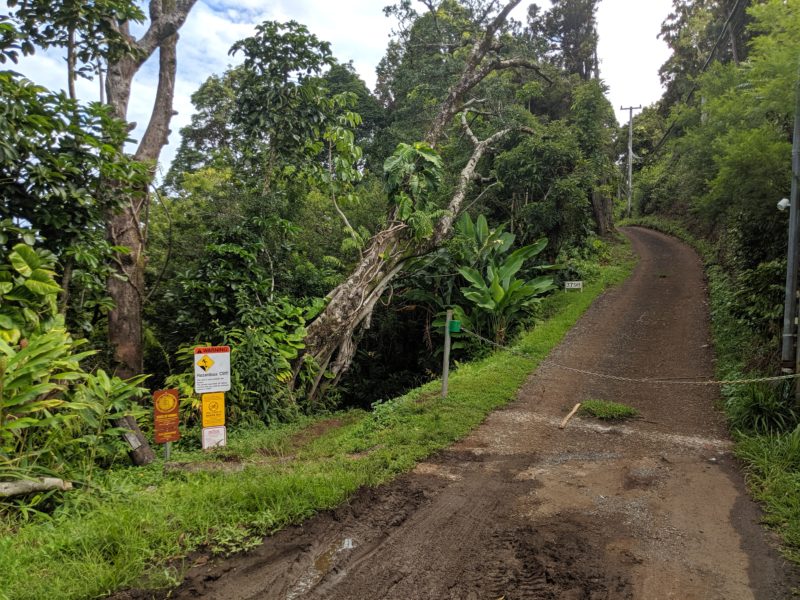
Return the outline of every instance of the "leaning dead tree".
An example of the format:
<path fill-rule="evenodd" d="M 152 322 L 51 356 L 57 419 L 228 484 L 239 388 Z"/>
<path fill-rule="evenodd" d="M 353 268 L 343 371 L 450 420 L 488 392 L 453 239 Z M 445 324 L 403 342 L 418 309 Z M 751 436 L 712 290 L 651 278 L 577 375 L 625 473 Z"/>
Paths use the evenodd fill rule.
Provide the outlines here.
<path fill-rule="evenodd" d="M 359 262 L 349 277 L 329 294 L 326 308 L 308 327 L 304 359 L 313 359 L 319 370 L 306 394 L 313 400 L 329 385 L 335 384 L 350 366 L 356 350 L 356 336 L 360 328 L 369 327 L 370 319 L 376 304 L 393 279 L 411 258 L 427 254 L 441 245 L 452 233 L 454 220 L 462 209 L 480 160 L 493 145 L 511 132 L 512 128 L 504 129 L 483 140 L 477 139 L 463 116 L 471 103 L 465 101 L 467 94 L 492 72 L 515 67 L 537 68 L 524 59 L 502 59 L 496 54 L 499 47 L 496 36 L 511 12 L 522 0 L 511 0 L 500 11 L 473 45 L 460 78 L 450 89 L 428 131 L 425 141 L 432 146 L 436 145 L 456 116 L 462 114 L 461 124 L 473 146 L 470 158 L 462 169 L 445 214 L 435 224 L 433 234 L 426 239 L 415 239 L 412 228 L 399 217 L 397 208 L 392 210 L 386 227 L 371 239 Z"/>
<path fill-rule="evenodd" d="M 106 84 L 107 101 L 116 117 L 126 121 L 133 79 L 145 62 L 157 51 L 159 55 L 159 79 L 151 116 L 144 134 L 134 154 L 135 159 L 150 166 L 147 179 L 134 190 L 118 190 L 113 181 L 109 183 L 110 188 L 124 199 L 120 209 L 108 215 L 106 226 L 107 236 L 112 245 L 126 247 L 128 252 L 116 254 L 116 274 L 108 280 L 108 292 L 116 307 L 109 313 L 109 341 L 113 350 L 117 376 L 129 378 L 143 371 L 142 310 L 146 295 L 144 288 L 146 228 L 144 219 L 150 203 L 149 188 L 155 176 L 157 164 L 161 151 L 168 141 L 170 121 L 174 113 L 173 105 L 176 71 L 176 49 L 179 30 L 197 0 L 149 0 L 149 27 L 141 38 L 135 39 L 130 33 L 129 22 L 115 22 L 116 30 L 129 41 L 134 51 L 108 64 Z M 125 438 L 130 442 L 132 459 L 137 464 L 146 464 L 154 460 L 154 454 L 132 418 L 128 418 L 117 425 L 132 430 Z"/>

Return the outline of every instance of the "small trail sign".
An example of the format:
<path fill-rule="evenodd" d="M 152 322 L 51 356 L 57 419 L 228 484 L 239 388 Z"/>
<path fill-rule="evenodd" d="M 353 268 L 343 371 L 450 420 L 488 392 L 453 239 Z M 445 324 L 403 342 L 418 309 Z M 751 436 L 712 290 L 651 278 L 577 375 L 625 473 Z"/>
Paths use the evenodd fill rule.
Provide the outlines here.
<path fill-rule="evenodd" d="M 179 391 L 176 389 L 167 389 L 154 392 L 154 422 L 155 442 L 159 444 L 173 442 L 180 439 L 179 424 Z"/>
<path fill-rule="evenodd" d="M 215 346 L 213 347 L 195 347 L 194 354 L 195 392 L 202 394 L 212 392 L 224 392 L 230 390 L 231 386 L 230 379 L 230 346 Z"/>
<path fill-rule="evenodd" d="M 583 281 L 565 281 L 564 284 L 565 290 L 578 290 L 582 292 L 583 288 Z"/>
<path fill-rule="evenodd" d="M 225 426 L 225 394 L 221 392 L 202 394 L 202 424 L 203 428 Z"/>
<path fill-rule="evenodd" d="M 213 448 L 226 446 L 227 438 L 226 426 L 218 426 L 216 427 L 204 427 L 202 431 L 202 447 L 204 450 Z"/>

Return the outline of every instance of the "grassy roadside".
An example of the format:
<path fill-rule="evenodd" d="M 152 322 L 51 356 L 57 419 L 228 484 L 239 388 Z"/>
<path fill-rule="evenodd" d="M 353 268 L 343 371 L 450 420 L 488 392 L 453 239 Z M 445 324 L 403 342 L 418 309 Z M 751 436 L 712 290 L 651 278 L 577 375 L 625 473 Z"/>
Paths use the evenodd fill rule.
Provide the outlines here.
<path fill-rule="evenodd" d="M 166 470 L 162 463 L 104 473 L 93 490 L 77 490 L 66 497 L 65 504 L 49 517 L 36 516 L 26 523 L 0 521 L 0 599 L 97 597 L 125 587 L 159 588 L 174 585 L 182 580 L 174 561 L 199 548 L 227 554 L 259 543 L 261 537 L 338 504 L 362 486 L 374 486 L 412 468 L 414 464 L 466 435 L 492 410 L 511 401 L 528 375 L 559 341 L 603 290 L 626 279 L 635 263 L 627 246 L 615 246 L 611 263 L 601 267 L 599 276 L 579 293 L 558 292 L 546 300 L 546 320 L 517 341 L 516 347 L 537 359 L 524 358 L 504 352 L 459 367 L 451 376 L 449 398 L 439 398 L 439 382 L 432 382 L 391 401 L 378 405 L 372 413 L 354 410 L 281 427 L 233 432 L 229 447 L 214 453 L 176 453 L 173 460 L 185 463 L 183 470 Z"/>
<path fill-rule="evenodd" d="M 760 434 L 735 427 L 741 411 L 755 411 L 764 408 L 758 406 L 758 398 L 753 398 L 753 391 L 739 386 L 729 386 L 722 390 L 724 408 L 730 420 L 737 454 L 745 465 L 747 482 L 752 494 L 763 506 L 765 513 L 764 521 L 780 535 L 784 543 L 783 551 L 787 558 L 800 565 L 800 449 L 800 425 L 792 431 L 780 434 Z M 728 307 L 735 285 L 722 269 L 714 265 L 713 247 L 704 240 L 698 240 L 678 222 L 656 217 L 624 220 L 620 225 L 640 225 L 675 236 L 694 247 L 705 260 L 711 304 L 712 330 L 717 358 L 717 376 L 721 379 L 735 379 L 775 374 L 753 373 L 746 370 L 746 352 L 753 347 L 748 333 L 730 314 Z"/>

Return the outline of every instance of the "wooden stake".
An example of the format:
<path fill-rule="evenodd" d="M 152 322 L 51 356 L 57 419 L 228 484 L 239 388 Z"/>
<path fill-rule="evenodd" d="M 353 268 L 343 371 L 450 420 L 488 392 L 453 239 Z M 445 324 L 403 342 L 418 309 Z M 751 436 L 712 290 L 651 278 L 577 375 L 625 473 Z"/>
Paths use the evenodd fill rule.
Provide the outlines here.
<path fill-rule="evenodd" d="M 577 412 L 581 408 L 581 403 L 577 403 L 567 416 L 563 420 L 559 426 L 560 429 L 564 429 L 569 421 Z"/>

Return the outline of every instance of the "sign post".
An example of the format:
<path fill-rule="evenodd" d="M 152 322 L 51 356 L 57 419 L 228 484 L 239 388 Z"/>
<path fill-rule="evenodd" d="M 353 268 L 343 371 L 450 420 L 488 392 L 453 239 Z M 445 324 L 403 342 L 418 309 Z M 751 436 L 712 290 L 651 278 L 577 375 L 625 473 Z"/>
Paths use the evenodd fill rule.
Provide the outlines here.
<path fill-rule="evenodd" d="M 155 441 L 156 443 L 165 445 L 165 460 L 169 460 L 171 449 L 171 443 L 180 439 L 179 424 L 179 391 L 176 389 L 167 389 L 154 392 L 154 419 Z"/>
<path fill-rule="evenodd" d="M 227 434 L 225 424 L 225 405 L 224 392 L 230 390 L 230 346 L 213 346 L 211 347 L 195 347 L 194 352 L 195 392 L 201 394 L 202 404 L 202 449 L 225 446 L 227 441 Z"/>

